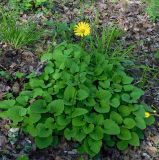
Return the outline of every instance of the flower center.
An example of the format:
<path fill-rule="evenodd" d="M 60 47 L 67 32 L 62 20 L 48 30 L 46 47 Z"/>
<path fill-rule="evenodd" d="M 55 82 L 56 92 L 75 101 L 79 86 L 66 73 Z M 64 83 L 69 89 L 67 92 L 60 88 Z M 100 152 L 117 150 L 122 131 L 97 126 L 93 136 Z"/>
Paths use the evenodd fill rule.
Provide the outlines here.
<path fill-rule="evenodd" d="M 84 33 L 85 33 L 85 29 L 81 29 L 81 32 Z"/>

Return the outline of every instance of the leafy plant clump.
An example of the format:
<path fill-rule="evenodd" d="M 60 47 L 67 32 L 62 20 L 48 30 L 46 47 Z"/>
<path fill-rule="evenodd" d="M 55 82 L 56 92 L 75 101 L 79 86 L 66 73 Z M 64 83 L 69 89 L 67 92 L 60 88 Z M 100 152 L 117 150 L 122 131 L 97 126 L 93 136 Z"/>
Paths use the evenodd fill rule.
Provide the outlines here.
<path fill-rule="evenodd" d="M 0 12 L 1 16 L 0 29 L 0 39 L 1 41 L 6 43 L 10 45 L 16 49 L 18 49 L 27 45 L 31 45 L 31 44 L 39 39 L 42 35 L 42 30 L 37 31 L 36 25 L 32 23 L 22 24 L 18 23 L 18 22 L 15 17 L 15 16 L 7 14 L 4 14 L 1 10 Z"/>
<path fill-rule="evenodd" d="M 49 6 L 49 5 L 53 4 L 53 1 L 49 0 L 9 0 L 9 4 L 11 8 L 20 10 L 22 11 L 33 10 L 39 7 L 45 6 Z"/>
<path fill-rule="evenodd" d="M 103 144 L 110 147 L 116 146 L 118 149 L 122 150 L 126 149 L 129 145 L 134 146 L 139 146 L 139 139 L 143 137 L 142 133 L 147 125 L 151 125 L 154 121 L 154 117 L 152 116 L 145 118 L 145 111 L 152 111 L 144 104 L 140 104 L 138 101 L 144 92 L 140 89 L 132 85 L 133 78 L 128 76 L 124 71 L 123 67 L 117 60 L 108 58 L 107 56 L 97 52 L 87 53 L 82 48 L 77 45 L 73 44 L 62 43 L 54 49 L 53 53 L 51 52 L 46 53 L 41 57 L 42 61 L 48 61 L 41 76 L 34 73 L 28 76 L 29 80 L 24 89 L 14 101 L 14 99 L 1 101 L 0 107 L 3 111 L 0 115 L 3 118 L 8 118 L 12 120 L 14 126 L 21 126 L 24 131 L 34 137 L 36 145 L 41 149 L 57 143 L 57 138 L 63 135 L 67 140 L 71 140 L 79 142 L 79 152 L 88 154 L 92 157 L 99 153 Z"/>

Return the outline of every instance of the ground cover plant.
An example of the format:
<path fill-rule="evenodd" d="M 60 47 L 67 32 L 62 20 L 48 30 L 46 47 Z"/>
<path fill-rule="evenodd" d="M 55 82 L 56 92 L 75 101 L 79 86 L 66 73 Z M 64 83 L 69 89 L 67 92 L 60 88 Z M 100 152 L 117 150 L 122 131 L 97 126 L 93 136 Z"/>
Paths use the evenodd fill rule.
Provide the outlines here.
<path fill-rule="evenodd" d="M 42 34 L 42 31 L 38 31 L 37 27 L 36 29 L 36 24 L 35 24 L 31 22 L 26 24 L 27 23 L 22 24 L 18 24 L 17 20 L 14 15 L 4 14 L 2 9 L 2 11 L 0 13 L 1 14 L 0 31 L 0 39 L 1 41 L 10 45 L 14 48 L 17 49 L 21 48 L 28 45 L 31 45 L 38 40 L 39 40 Z"/>
<path fill-rule="evenodd" d="M 102 146 L 102 144 L 111 147 L 116 147 L 121 150 L 125 150 L 130 145 L 135 146 L 139 146 L 140 142 L 139 138 L 143 138 L 143 131 L 147 125 L 150 125 L 154 123 L 154 117 L 150 113 L 154 111 L 145 104 L 139 103 L 139 99 L 144 93 L 143 91 L 132 84 L 133 78 L 126 74 L 119 58 L 113 54 L 109 57 L 109 53 L 113 52 L 114 48 L 111 48 L 113 43 L 120 33 L 116 28 L 111 27 L 104 30 L 102 38 L 98 38 L 98 46 L 92 44 L 89 46 L 89 53 L 83 43 L 78 44 L 63 42 L 42 55 L 41 59 L 43 62 L 47 62 L 43 72 L 39 75 L 33 72 L 28 77 L 28 83 L 26 83 L 24 88 L 15 99 L 1 100 L 0 107 L 3 111 L 0 115 L 3 118 L 8 118 L 12 120 L 14 126 L 22 128 L 24 132 L 31 135 L 33 137 L 38 148 L 42 149 L 56 144 L 59 138 L 63 136 L 68 140 L 79 142 L 78 149 L 80 153 L 87 154 L 91 157 L 93 157 L 99 153 Z M 82 37 L 90 35 L 90 28 L 89 24 L 81 22 L 75 27 L 74 31 L 76 35 Z M 101 45 L 106 41 L 107 47 Z"/>
<path fill-rule="evenodd" d="M 22 10 L 23 11 L 32 10 L 36 8 L 41 7 L 45 5 L 48 5 L 49 1 L 47 0 L 10 0 L 9 3 L 9 5 L 12 7 L 10 8 Z"/>

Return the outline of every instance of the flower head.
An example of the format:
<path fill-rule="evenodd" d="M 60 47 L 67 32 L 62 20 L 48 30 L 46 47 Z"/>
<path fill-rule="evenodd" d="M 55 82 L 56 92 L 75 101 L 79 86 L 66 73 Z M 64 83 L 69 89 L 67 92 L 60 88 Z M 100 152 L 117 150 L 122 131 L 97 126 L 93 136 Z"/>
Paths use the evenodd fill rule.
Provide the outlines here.
<path fill-rule="evenodd" d="M 91 29 L 89 24 L 85 22 L 80 22 L 75 26 L 74 31 L 75 35 L 77 36 L 81 36 L 82 37 L 90 35 L 90 31 Z"/>
<path fill-rule="evenodd" d="M 145 118 L 151 117 L 149 116 L 152 115 L 148 112 L 145 112 Z"/>

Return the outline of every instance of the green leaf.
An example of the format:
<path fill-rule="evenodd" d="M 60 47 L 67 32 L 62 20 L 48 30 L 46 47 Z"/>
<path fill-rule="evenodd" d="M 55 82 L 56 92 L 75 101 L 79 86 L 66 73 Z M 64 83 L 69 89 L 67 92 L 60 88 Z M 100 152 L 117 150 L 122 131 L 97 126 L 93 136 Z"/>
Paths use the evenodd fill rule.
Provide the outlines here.
<path fill-rule="evenodd" d="M 15 104 L 15 100 L 3 100 L 5 101 L 0 101 L 0 109 L 8 109 L 14 106 Z"/>
<path fill-rule="evenodd" d="M 124 85 L 125 84 L 131 84 L 133 80 L 133 78 L 128 76 L 124 76 L 122 81 Z"/>
<path fill-rule="evenodd" d="M 35 137 L 35 142 L 37 146 L 39 149 L 43 149 L 46 148 L 52 144 L 53 140 L 53 136 L 51 134 L 51 136 L 43 138 L 41 137 Z"/>
<path fill-rule="evenodd" d="M 46 124 L 38 123 L 36 127 L 37 131 L 37 136 L 40 137 L 49 137 L 52 133 L 52 129 L 48 126 Z"/>
<path fill-rule="evenodd" d="M 59 100 L 55 100 L 50 103 L 49 103 L 48 107 L 50 112 L 54 114 L 54 116 L 57 116 L 62 114 L 64 110 L 64 103 L 62 99 L 57 99 Z"/>
<path fill-rule="evenodd" d="M 112 78 L 112 81 L 115 83 L 120 83 L 122 79 L 122 76 L 121 75 L 117 73 L 118 74 L 114 74 Z"/>
<path fill-rule="evenodd" d="M 44 92 L 42 88 L 35 88 L 33 91 L 33 98 L 34 98 L 38 96 L 42 96 Z"/>
<path fill-rule="evenodd" d="M 111 110 L 110 109 L 109 101 L 104 99 L 105 100 L 101 100 L 100 103 L 100 105 L 96 104 L 94 108 L 98 113 L 107 113 Z"/>
<path fill-rule="evenodd" d="M 66 115 L 61 115 L 57 116 L 57 119 L 56 120 L 58 125 L 65 126 L 71 122 L 71 119 L 66 117 L 64 116 Z"/>
<path fill-rule="evenodd" d="M 64 135 L 67 140 L 71 140 L 71 138 L 75 136 L 75 132 L 67 128 L 64 130 Z"/>
<path fill-rule="evenodd" d="M 55 127 L 54 118 L 50 117 L 48 118 L 47 118 L 45 122 L 45 126 L 49 129 L 53 129 L 51 130 L 55 129 Z"/>
<path fill-rule="evenodd" d="M 29 98 L 28 96 L 23 96 L 21 95 L 17 97 L 16 100 L 19 104 L 25 106 L 26 105 Z"/>
<path fill-rule="evenodd" d="M 43 61 L 47 61 L 52 59 L 53 57 L 53 53 L 46 53 L 42 55 L 41 60 Z"/>
<path fill-rule="evenodd" d="M 120 124 L 124 121 L 123 120 L 120 114 L 114 111 L 113 110 L 110 114 L 110 119 L 111 119 L 117 123 Z"/>
<path fill-rule="evenodd" d="M 139 117 L 135 117 L 136 125 L 137 127 L 141 129 L 145 129 L 146 128 L 146 124 L 143 118 Z"/>
<path fill-rule="evenodd" d="M 128 142 L 123 140 L 119 141 L 117 143 L 117 148 L 122 151 L 128 148 Z"/>
<path fill-rule="evenodd" d="M 120 105 L 120 101 L 119 97 L 113 97 L 115 98 L 111 99 L 111 104 L 110 102 L 111 106 L 113 106 L 115 108 L 116 108 Z"/>
<path fill-rule="evenodd" d="M 120 113 L 123 117 L 129 116 L 131 112 L 131 108 L 129 106 L 121 105 L 118 109 Z"/>
<path fill-rule="evenodd" d="M 80 146 L 79 151 L 79 152 L 84 154 L 84 153 L 87 153 L 90 157 L 94 157 L 96 154 L 90 149 L 90 145 L 92 145 L 93 142 L 92 143 L 90 142 L 90 145 L 88 144 L 88 141 L 91 141 L 89 140 L 90 138 L 89 137 L 84 140 L 83 144 Z M 98 145 L 97 148 L 99 148 Z M 94 140 L 93 141 L 94 141 Z"/>
<path fill-rule="evenodd" d="M 143 140 L 144 138 L 144 134 L 143 130 L 139 129 L 140 128 L 135 128 L 135 130 L 136 134 L 140 137 L 139 138 Z"/>
<path fill-rule="evenodd" d="M 136 101 L 137 100 L 143 95 L 144 95 L 144 93 L 141 89 L 135 88 L 130 95 L 134 101 L 135 103 Z"/>
<path fill-rule="evenodd" d="M 92 123 L 96 125 L 103 125 L 104 121 L 104 117 L 103 114 L 91 113 L 93 114 L 87 114 L 84 116 L 84 120 L 88 123 Z"/>
<path fill-rule="evenodd" d="M 94 98 L 90 97 L 89 98 L 88 96 L 87 101 L 84 102 L 85 105 L 89 107 L 94 106 L 95 106 L 96 102 Z"/>
<path fill-rule="evenodd" d="M 85 140 L 86 135 L 83 131 L 78 129 L 76 133 L 73 138 L 79 142 L 81 142 L 84 138 Z"/>
<path fill-rule="evenodd" d="M 132 113 L 138 117 L 145 117 L 145 109 L 143 105 L 136 105 L 134 106 L 139 108 L 134 112 Z"/>
<path fill-rule="evenodd" d="M 45 86 L 44 81 L 36 78 L 32 79 L 30 79 L 29 83 L 32 88 L 34 89 L 35 88 L 39 88 L 37 87 L 41 88 L 44 88 Z"/>
<path fill-rule="evenodd" d="M 124 128 L 125 127 L 129 129 L 131 129 L 135 127 L 136 123 L 132 118 L 125 118 L 123 122 L 125 124 Z"/>
<path fill-rule="evenodd" d="M 84 128 L 82 128 L 85 134 L 88 134 L 92 132 L 94 128 L 94 124 L 89 124 L 84 126 L 82 127 Z"/>
<path fill-rule="evenodd" d="M 24 117 L 26 114 L 27 110 L 24 108 L 20 106 L 14 106 L 14 107 L 9 109 L 7 112 L 7 114 L 8 118 L 9 118 L 15 123 L 21 122 L 24 118 Z"/>
<path fill-rule="evenodd" d="M 122 93 L 121 99 L 125 102 L 130 103 L 131 101 L 130 102 L 130 98 L 129 94 L 124 93 L 123 95 Z"/>
<path fill-rule="evenodd" d="M 46 74 L 50 74 L 54 73 L 54 69 L 53 66 L 49 65 L 47 65 L 44 70 L 44 71 Z"/>
<path fill-rule="evenodd" d="M 78 90 L 77 94 L 77 98 L 78 100 L 82 100 L 86 99 L 89 95 L 89 94 L 86 90 L 82 89 L 81 89 L 79 90 Z"/>
<path fill-rule="evenodd" d="M 110 119 L 106 119 L 104 122 L 104 133 L 108 134 L 109 135 L 117 135 L 120 133 L 120 129 L 119 126 L 115 123 L 116 122 Z"/>
<path fill-rule="evenodd" d="M 125 91 L 132 91 L 134 88 L 134 86 L 132 85 L 124 85 L 123 87 Z"/>
<path fill-rule="evenodd" d="M 48 112 L 48 109 L 45 107 L 47 106 L 45 101 L 41 99 L 39 99 L 35 101 L 30 105 L 30 111 L 33 113 L 44 113 Z"/>
<path fill-rule="evenodd" d="M 155 123 L 155 119 L 154 116 L 151 115 L 151 116 L 145 119 L 145 121 L 147 125 L 151 125 Z"/>
<path fill-rule="evenodd" d="M 41 119 L 41 114 L 35 113 L 31 113 L 30 112 L 29 117 L 25 117 L 25 119 L 24 119 L 26 123 L 31 124 L 33 124 L 37 122 Z"/>
<path fill-rule="evenodd" d="M 58 69 L 59 67 L 60 69 L 61 64 L 65 64 L 67 58 L 62 52 L 62 50 L 54 50 L 53 57 L 54 61 L 55 59 L 55 63 Z"/>
<path fill-rule="evenodd" d="M 79 116 L 72 119 L 72 125 L 75 126 L 84 126 L 86 122 L 83 120 L 83 116 Z"/>
<path fill-rule="evenodd" d="M 104 143 L 104 145 L 106 145 L 110 147 L 113 147 L 115 144 L 115 142 L 111 136 L 107 134 L 104 134 L 104 139 L 103 137 Z"/>
<path fill-rule="evenodd" d="M 122 90 L 122 85 L 118 84 L 112 84 L 113 91 L 116 92 L 121 92 Z"/>
<path fill-rule="evenodd" d="M 75 88 L 71 86 L 67 86 L 64 92 L 64 97 L 67 101 L 71 101 L 75 99 L 76 93 L 76 89 Z"/>
<path fill-rule="evenodd" d="M 105 70 L 99 65 L 98 64 L 95 68 L 94 72 L 95 76 L 99 76 L 101 74 L 103 74 L 101 73 Z"/>
<path fill-rule="evenodd" d="M 88 140 L 89 147 L 90 145 L 90 150 L 94 152 L 95 154 L 99 153 L 100 150 L 102 146 L 102 141 L 100 140 L 94 140 L 90 138 Z"/>
<path fill-rule="evenodd" d="M 128 141 L 129 144 L 133 146 L 135 146 L 135 147 L 140 145 L 140 143 L 138 135 L 134 132 L 132 132 L 131 135 L 132 138 Z"/>
<path fill-rule="evenodd" d="M 77 63 L 76 65 L 76 63 L 72 61 L 70 68 L 70 72 L 73 74 L 77 72 L 79 72 L 79 67 Z"/>
<path fill-rule="evenodd" d="M 101 99 L 101 100 L 105 99 L 109 100 L 110 99 L 112 95 L 110 91 L 101 89 L 99 89 L 96 94 L 97 98 Z"/>
<path fill-rule="evenodd" d="M 35 126 L 31 124 L 27 126 L 27 131 L 32 137 L 36 137 L 37 135 L 37 130 Z"/>
<path fill-rule="evenodd" d="M 131 132 L 127 129 L 122 127 L 121 129 L 120 127 L 120 134 L 116 136 L 120 139 L 123 140 L 129 140 L 133 137 L 131 137 Z"/>
<path fill-rule="evenodd" d="M 87 110 L 83 108 L 75 108 L 72 114 L 72 118 L 80 116 L 85 114 L 88 113 L 88 110 Z"/>
<path fill-rule="evenodd" d="M 106 80 L 103 82 L 100 81 L 99 84 L 103 89 L 106 89 L 110 87 L 110 80 Z"/>
<path fill-rule="evenodd" d="M 101 140 L 103 137 L 103 129 L 101 127 L 97 126 L 96 126 L 93 131 L 89 134 L 92 139 L 97 140 Z"/>

